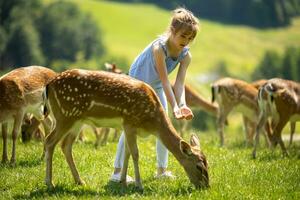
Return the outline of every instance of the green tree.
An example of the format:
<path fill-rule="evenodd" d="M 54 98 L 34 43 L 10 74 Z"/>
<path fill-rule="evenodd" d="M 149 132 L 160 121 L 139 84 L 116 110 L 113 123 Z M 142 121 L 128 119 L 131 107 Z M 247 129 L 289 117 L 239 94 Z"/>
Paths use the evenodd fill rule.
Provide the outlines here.
<path fill-rule="evenodd" d="M 4 69 L 13 67 L 17 66 L 21 66 L 35 64 L 42 65 L 44 60 L 39 44 L 39 35 L 35 27 L 35 20 L 38 16 L 39 11 L 41 7 L 39 0 L 23 1 L 25 0 L 13 0 L 9 1 L 1 0 L 0 3 L 0 69 Z"/>
<path fill-rule="evenodd" d="M 282 60 L 278 53 L 277 52 L 272 50 L 267 50 L 262 60 L 256 68 L 252 75 L 252 79 L 254 80 L 263 79 L 269 79 L 274 77 L 278 77 L 280 75 L 280 71 L 282 64 Z"/>
<path fill-rule="evenodd" d="M 80 12 L 76 5 L 70 2 L 65 2 L 59 1 L 54 3 L 53 3 L 44 8 L 43 14 L 39 20 L 38 25 L 41 36 L 42 46 L 43 51 L 47 59 L 48 64 L 56 60 L 60 60 L 75 61 L 78 55 L 83 55 L 84 59 L 88 59 L 95 55 L 100 56 L 104 53 L 103 45 L 99 37 L 100 30 L 95 24 L 90 17 Z"/>
<path fill-rule="evenodd" d="M 292 80 L 297 81 L 299 81 L 300 71 L 298 63 L 297 63 L 299 58 L 297 57 L 299 56 L 298 49 L 294 47 L 288 47 L 285 51 L 283 58 L 283 64 L 281 70 L 283 78 Z"/>

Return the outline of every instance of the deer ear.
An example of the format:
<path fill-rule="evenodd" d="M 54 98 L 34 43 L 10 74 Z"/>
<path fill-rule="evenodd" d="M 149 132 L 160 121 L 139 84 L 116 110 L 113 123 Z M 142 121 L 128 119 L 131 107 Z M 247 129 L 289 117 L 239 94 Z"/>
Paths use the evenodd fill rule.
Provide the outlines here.
<path fill-rule="evenodd" d="M 200 142 L 198 136 L 194 134 L 192 134 L 190 140 L 190 142 L 191 146 L 196 148 L 200 149 Z"/>
<path fill-rule="evenodd" d="M 187 156 L 191 156 L 192 154 L 191 146 L 186 142 L 182 140 L 181 139 L 180 145 L 180 149 L 183 154 Z"/>

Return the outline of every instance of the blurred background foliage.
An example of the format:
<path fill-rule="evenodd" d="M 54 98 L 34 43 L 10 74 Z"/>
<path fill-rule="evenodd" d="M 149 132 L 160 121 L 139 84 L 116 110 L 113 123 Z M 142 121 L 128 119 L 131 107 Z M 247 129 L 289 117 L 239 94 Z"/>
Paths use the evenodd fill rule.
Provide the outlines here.
<path fill-rule="evenodd" d="M 57 1 L 48 4 L 44 4 L 39 0 L 1 0 L 0 39 L 1 37 L 0 50 L 1 70 L 6 70 L 15 66 L 24 66 L 33 64 L 38 65 L 46 65 L 55 67 L 57 63 L 61 63 L 60 65 L 71 63 L 81 59 L 87 60 L 93 58 L 95 55 L 100 56 L 104 54 L 105 49 L 101 40 L 101 27 L 98 27 L 91 17 L 91 16 L 80 11 L 77 5 L 71 2 Z"/>
<path fill-rule="evenodd" d="M 210 99 L 209 85 L 219 77 L 230 76 L 248 81 L 278 77 L 300 81 L 300 0 L 167 0 L 115 0 L 111 1 L 97 0 L 0 0 L 0 70 L 1 74 L 18 67 L 32 65 L 43 65 L 59 71 L 74 67 L 94 69 L 103 69 L 103 62 L 115 63 L 120 68 L 127 72 L 132 61 L 147 44 L 157 36 L 165 31 L 169 22 L 171 10 L 179 6 L 185 7 L 191 10 L 201 19 L 201 31 L 191 46 L 193 60 L 187 76 L 187 82 L 196 87 L 201 95 Z M 202 130 L 207 130 L 212 126 L 214 118 L 201 111 L 195 111 L 195 118 L 192 123 L 193 127 Z M 173 72 L 171 78 L 176 77 Z"/>
<path fill-rule="evenodd" d="M 184 6 L 190 9 L 195 14 L 200 17 L 218 21 L 226 23 L 241 24 L 264 28 L 271 27 L 276 27 L 285 26 L 289 25 L 292 17 L 300 14 L 300 0 L 208 0 L 210 1 L 204 0 L 119 0 L 125 2 L 144 2 L 153 3 L 167 9 L 173 9 L 178 6 Z"/>

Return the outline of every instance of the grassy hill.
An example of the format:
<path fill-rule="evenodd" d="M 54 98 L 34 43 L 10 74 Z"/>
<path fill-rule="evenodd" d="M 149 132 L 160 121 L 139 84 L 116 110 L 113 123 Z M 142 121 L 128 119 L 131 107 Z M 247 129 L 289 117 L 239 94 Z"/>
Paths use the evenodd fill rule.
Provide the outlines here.
<path fill-rule="evenodd" d="M 193 58 L 187 77 L 190 81 L 196 80 L 200 73 L 210 73 L 215 66 L 222 61 L 226 62 L 229 72 L 236 76 L 247 79 L 266 50 L 273 49 L 282 52 L 286 46 L 293 45 L 300 46 L 300 18 L 294 18 L 291 27 L 262 30 L 244 26 L 228 25 L 218 23 L 201 19 L 201 31 L 198 35 L 195 41 L 191 46 L 191 50 Z M 165 10 L 154 5 L 150 4 L 118 3 L 120 2 L 85 0 L 70 0 L 77 4 L 84 11 L 92 15 L 95 20 L 103 30 L 103 38 L 109 54 L 116 56 L 125 58 L 130 64 L 137 54 L 150 42 L 158 35 L 164 32 L 168 25 L 171 14 L 169 10 Z"/>

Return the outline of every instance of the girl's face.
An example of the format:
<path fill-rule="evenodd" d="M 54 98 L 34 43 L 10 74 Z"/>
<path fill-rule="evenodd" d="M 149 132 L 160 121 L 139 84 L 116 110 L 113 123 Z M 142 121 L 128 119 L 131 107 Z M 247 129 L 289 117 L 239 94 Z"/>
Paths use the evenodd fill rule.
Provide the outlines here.
<path fill-rule="evenodd" d="M 180 30 L 176 33 L 173 32 L 172 36 L 172 40 L 175 47 L 175 48 L 179 49 L 183 49 L 185 47 L 194 39 L 195 35 L 196 34 L 190 31 L 182 30 Z"/>

